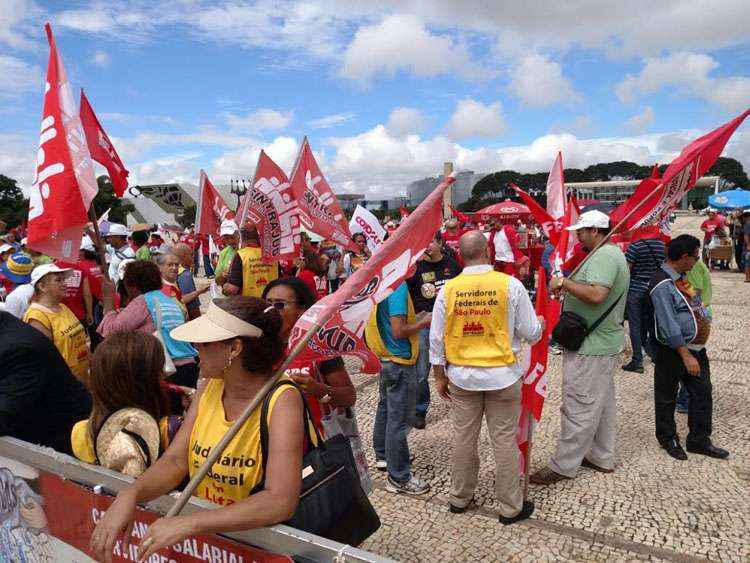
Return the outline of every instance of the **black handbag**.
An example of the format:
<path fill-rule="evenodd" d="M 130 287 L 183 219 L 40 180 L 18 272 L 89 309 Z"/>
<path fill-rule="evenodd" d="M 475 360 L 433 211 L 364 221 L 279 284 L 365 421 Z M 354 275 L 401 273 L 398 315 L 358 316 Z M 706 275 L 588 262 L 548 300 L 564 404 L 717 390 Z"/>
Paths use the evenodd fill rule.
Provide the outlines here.
<path fill-rule="evenodd" d="M 578 351 L 586 338 L 601 324 L 612 311 L 622 298 L 624 294 L 623 292 L 602 315 L 589 327 L 587 321 L 579 314 L 569 311 L 562 312 L 558 321 L 553 330 L 551 335 L 553 340 L 566 350 L 571 351 Z"/>
<path fill-rule="evenodd" d="M 311 424 L 309 407 L 304 395 L 294 382 L 280 379 L 269 391 L 263 402 L 261 412 L 261 444 L 263 479 L 252 491 L 262 490 L 265 480 L 269 436 L 267 422 L 270 399 L 274 391 L 282 385 L 292 385 L 300 392 L 304 405 L 304 424 L 308 449 L 303 458 L 303 479 L 299 502 L 294 515 L 286 524 L 295 528 L 352 546 L 357 546 L 379 529 L 381 523 L 376 511 L 361 487 L 359 476 L 348 438 L 340 434 L 323 441 L 318 429 Z M 310 430 L 312 426 L 319 445 L 314 446 Z"/>

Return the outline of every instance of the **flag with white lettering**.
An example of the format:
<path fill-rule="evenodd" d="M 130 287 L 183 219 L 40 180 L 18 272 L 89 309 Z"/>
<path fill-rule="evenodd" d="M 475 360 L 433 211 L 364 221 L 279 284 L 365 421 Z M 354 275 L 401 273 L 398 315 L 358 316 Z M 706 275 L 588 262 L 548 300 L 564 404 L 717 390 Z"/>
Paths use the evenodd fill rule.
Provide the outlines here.
<path fill-rule="evenodd" d="M 323 298 L 304 313 L 293 327 L 289 340 L 289 350 L 302 339 L 306 332 L 314 328 L 320 319 L 327 319 L 316 331 L 299 357 L 308 360 L 324 359 L 344 355 L 353 355 L 361 360 L 363 373 L 377 374 L 380 369 L 380 361 L 367 347 L 363 339 L 364 331 L 373 308 L 384 299 L 410 275 L 419 259 L 439 228 L 442 217 L 442 198 L 446 188 L 456 180 L 449 176 L 419 205 L 393 234 L 365 264 L 353 273 L 337 291 Z"/>
<path fill-rule="evenodd" d="M 305 137 L 300 148 L 300 152 L 291 176 L 291 187 L 299 206 L 300 219 L 305 227 L 311 231 L 347 249 L 356 250 L 357 246 L 351 239 L 349 229 L 345 216 L 335 195 L 320 169 L 309 145 L 307 137 Z"/>
<path fill-rule="evenodd" d="M 208 178 L 206 172 L 201 169 L 200 176 L 195 225 L 196 225 L 196 233 L 200 233 L 213 236 L 218 236 L 219 228 L 224 221 L 234 219 L 235 215 L 233 211 L 229 208 L 219 193 Z"/>
<path fill-rule="evenodd" d="M 299 211 L 298 204 L 285 172 L 261 149 L 252 185 L 243 199 L 236 221 L 240 228 L 244 228 L 249 224 L 254 224 L 257 228 L 264 262 L 298 259 L 300 253 L 301 241 Z"/>
<path fill-rule="evenodd" d="M 108 136 L 102 127 L 82 89 L 81 91 L 80 104 L 80 117 L 87 143 L 92 158 L 107 169 L 115 194 L 121 198 L 128 186 L 128 172 Z"/>
<path fill-rule="evenodd" d="M 559 151 L 548 176 L 546 189 L 547 201 L 547 212 L 553 219 L 558 220 L 562 218 L 565 213 L 566 203 L 566 189 L 564 183 L 564 176 L 562 158 L 562 153 Z"/>
<path fill-rule="evenodd" d="M 559 238 L 560 221 L 556 221 L 534 198 L 511 181 L 510 185 L 528 208 L 536 221 L 553 246 L 556 245 Z"/>
<path fill-rule="evenodd" d="M 575 246 L 577 242 L 577 235 L 573 232 L 567 230 L 567 227 L 573 225 L 578 221 L 579 211 L 577 202 L 572 195 L 566 207 L 566 212 L 562 219 L 557 243 L 551 257 L 552 275 L 556 277 L 563 277 L 563 264 L 573 257 Z"/>
<path fill-rule="evenodd" d="M 87 211 L 97 192 L 97 185 L 94 175 L 93 165 L 70 85 L 61 58 L 58 54 L 50 25 L 46 23 L 45 27 L 50 48 L 45 89 L 39 148 L 37 152 L 35 178 L 29 194 L 28 237 L 28 247 L 39 252 L 64 260 L 70 260 L 77 256 L 85 224 L 88 220 Z"/>
<path fill-rule="evenodd" d="M 375 252 L 380 247 L 384 240 L 386 235 L 386 231 L 380 223 L 376 216 L 363 206 L 357 205 L 350 221 L 349 226 L 352 234 L 361 233 L 366 237 L 368 247 L 371 252 Z"/>

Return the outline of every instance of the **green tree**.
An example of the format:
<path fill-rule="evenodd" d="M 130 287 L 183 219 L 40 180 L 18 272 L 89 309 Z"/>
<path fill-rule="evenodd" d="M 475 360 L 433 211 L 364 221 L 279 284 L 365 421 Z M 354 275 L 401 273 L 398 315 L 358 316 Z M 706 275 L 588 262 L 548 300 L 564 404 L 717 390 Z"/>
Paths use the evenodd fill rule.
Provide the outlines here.
<path fill-rule="evenodd" d="M 108 176 L 102 175 L 97 178 L 98 192 L 92 204 L 98 219 L 110 208 L 109 219 L 112 222 L 125 224 L 127 215 L 135 211 L 135 207 L 130 203 L 126 203 L 115 195 L 113 186 Z"/>
<path fill-rule="evenodd" d="M 750 188 L 747 175 L 745 172 L 741 163 L 735 159 L 724 157 L 719 157 L 716 162 L 705 175 L 718 175 L 730 185 L 725 186 L 728 189 L 735 187 L 740 188 Z"/>
<path fill-rule="evenodd" d="M 22 191 L 18 186 L 16 180 L 0 174 L 0 220 L 4 222 L 8 228 L 12 228 L 24 222 L 28 214 L 28 199 L 24 197 Z"/>

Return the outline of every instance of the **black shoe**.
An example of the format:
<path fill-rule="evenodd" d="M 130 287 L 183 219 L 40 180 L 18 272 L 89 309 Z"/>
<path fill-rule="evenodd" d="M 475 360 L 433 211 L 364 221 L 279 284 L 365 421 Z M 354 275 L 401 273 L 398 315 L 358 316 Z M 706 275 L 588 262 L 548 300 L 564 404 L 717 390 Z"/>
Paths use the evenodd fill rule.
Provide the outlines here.
<path fill-rule="evenodd" d="M 642 363 L 636 363 L 632 361 L 622 367 L 621 370 L 625 371 L 643 374 L 644 370 Z"/>
<path fill-rule="evenodd" d="M 689 445 L 687 445 L 687 449 L 689 452 L 714 458 L 719 459 L 725 459 L 729 456 L 729 452 L 726 450 L 715 446 L 709 442 L 707 445 L 702 446 L 698 447 Z"/>
<path fill-rule="evenodd" d="M 667 452 L 670 456 L 678 460 L 687 460 L 688 457 L 684 450 L 677 439 L 673 439 L 666 443 L 661 445 Z"/>
<path fill-rule="evenodd" d="M 524 501 L 522 509 L 518 514 L 512 517 L 505 517 L 501 515 L 499 517 L 499 522 L 504 525 L 510 525 L 515 523 L 529 518 L 534 511 L 535 506 L 533 502 L 529 501 Z"/>
<path fill-rule="evenodd" d="M 426 427 L 426 423 L 425 418 L 418 416 L 416 416 L 411 426 L 415 429 L 423 429 Z"/>

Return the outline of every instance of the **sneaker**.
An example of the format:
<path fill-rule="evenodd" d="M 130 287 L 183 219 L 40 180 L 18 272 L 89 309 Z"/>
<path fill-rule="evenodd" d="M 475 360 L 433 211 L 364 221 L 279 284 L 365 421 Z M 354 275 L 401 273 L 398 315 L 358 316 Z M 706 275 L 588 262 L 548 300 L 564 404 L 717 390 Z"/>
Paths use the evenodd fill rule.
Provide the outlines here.
<path fill-rule="evenodd" d="M 405 494 L 415 496 L 427 493 L 430 489 L 430 485 L 419 480 L 416 476 L 412 475 L 408 482 L 402 483 L 395 482 L 389 475 L 386 484 L 386 489 L 388 492 Z"/>
<path fill-rule="evenodd" d="M 622 370 L 625 371 L 643 374 L 644 373 L 644 369 L 643 365 L 632 361 L 627 364 L 622 366 Z"/>
<path fill-rule="evenodd" d="M 387 470 L 387 460 L 377 459 L 375 465 L 376 469 L 379 471 L 383 471 L 383 472 Z M 412 463 L 415 459 L 416 455 L 414 453 L 410 453 L 410 463 Z"/>

